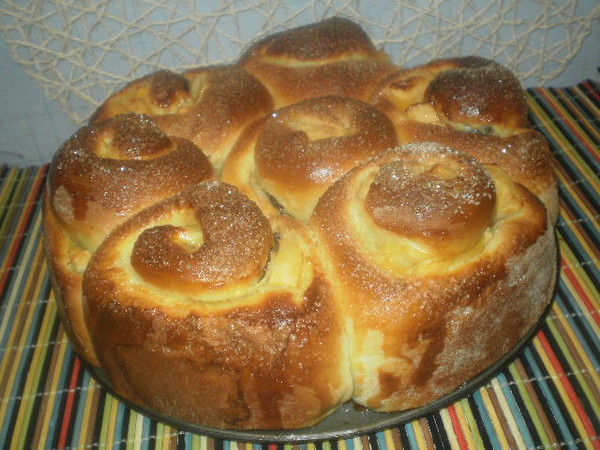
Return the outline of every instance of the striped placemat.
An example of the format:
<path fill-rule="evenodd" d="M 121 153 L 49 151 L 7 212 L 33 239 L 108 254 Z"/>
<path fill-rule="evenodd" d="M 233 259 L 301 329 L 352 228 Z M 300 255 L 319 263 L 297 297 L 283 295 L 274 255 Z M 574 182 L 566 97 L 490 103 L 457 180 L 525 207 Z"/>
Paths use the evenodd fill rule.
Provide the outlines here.
<path fill-rule="evenodd" d="M 600 96 L 597 82 L 587 81 L 576 86 L 563 89 L 530 88 L 527 93 L 533 124 L 549 138 L 555 156 L 560 184 L 561 208 L 558 231 L 561 254 L 561 272 L 554 303 L 540 330 L 518 358 L 480 389 L 448 407 L 420 419 L 390 429 L 352 438 L 301 444 L 257 444 L 216 439 L 183 431 L 149 418 L 131 409 L 101 388 L 73 353 L 59 321 L 40 242 L 41 220 L 40 195 L 47 170 L 47 166 L 22 169 L 7 167 L 0 168 L 0 448 L 234 448 L 238 449 L 317 448 L 345 449 L 380 448 L 541 448 L 565 447 L 600 448 L 600 350 L 599 271 L 600 124 Z"/>

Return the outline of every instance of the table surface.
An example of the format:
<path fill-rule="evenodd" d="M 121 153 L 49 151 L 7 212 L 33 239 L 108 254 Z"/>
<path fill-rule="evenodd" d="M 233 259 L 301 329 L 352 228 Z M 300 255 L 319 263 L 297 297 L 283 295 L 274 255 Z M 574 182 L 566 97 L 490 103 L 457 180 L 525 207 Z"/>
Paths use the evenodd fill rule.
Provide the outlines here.
<path fill-rule="evenodd" d="M 298 444 L 237 442 L 191 433 L 151 419 L 131 408 L 104 390 L 85 368 L 72 350 L 59 321 L 41 244 L 41 194 L 48 166 L 24 168 L 0 166 L 0 448 L 173 448 L 320 448 L 539 448 L 566 447 L 600 448 L 600 271 L 599 267 L 600 127 L 600 83 L 589 80 L 568 88 L 531 88 L 526 91 L 533 125 L 549 139 L 557 164 L 561 213 L 557 227 L 561 269 L 553 304 L 539 330 L 518 357 L 479 389 L 445 408 L 407 423 L 359 436 Z"/>

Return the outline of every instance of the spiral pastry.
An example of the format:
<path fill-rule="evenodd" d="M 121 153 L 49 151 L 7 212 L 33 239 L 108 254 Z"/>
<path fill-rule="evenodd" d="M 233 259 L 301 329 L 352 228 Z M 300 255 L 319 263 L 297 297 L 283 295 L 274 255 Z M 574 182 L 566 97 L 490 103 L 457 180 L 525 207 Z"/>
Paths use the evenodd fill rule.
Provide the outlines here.
<path fill-rule="evenodd" d="M 384 115 L 366 103 L 345 97 L 328 96 L 303 101 L 280 109 L 249 128 L 236 144 L 223 168 L 222 179 L 241 188 L 245 193 L 259 203 L 268 214 L 281 210 L 301 220 L 307 221 L 318 199 L 327 188 L 344 173 L 359 163 L 395 146 L 397 141 L 393 125 Z"/>
<path fill-rule="evenodd" d="M 397 130 L 399 142 L 403 144 L 417 142 L 436 142 L 469 153 L 483 163 L 500 165 L 518 182 L 524 185 L 544 202 L 551 221 L 555 222 L 558 215 L 558 197 L 552 157 L 548 143 L 541 134 L 532 129 L 528 121 L 528 111 L 523 91 L 518 80 L 507 68 L 495 62 L 480 57 L 464 57 L 439 60 L 411 69 L 399 71 L 384 80 L 371 99 L 372 104 L 390 117 Z"/>
<path fill-rule="evenodd" d="M 352 394 L 343 326 L 306 227 L 291 218 L 280 217 L 269 222 L 256 205 L 234 187 L 220 182 L 204 182 L 147 209 L 125 222 L 106 239 L 90 261 L 84 280 L 87 317 L 98 356 L 117 392 L 136 403 L 183 421 L 224 428 L 295 428 L 314 423 Z"/>
<path fill-rule="evenodd" d="M 198 146 L 209 158 L 212 164 L 218 168 L 245 126 L 272 110 L 272 99 L 263 85 L 251 75 L 239 67 L 232 65 L 221 65 L 190 70 L 179 74 L 164 69 L 133 81 L 107 99 L 95 112 L 90 120 L 91 123 L 97 123 L 115 115 L 130 112 L 150 115 L 160 128 L 169 135 L 188 139 Z"/>
<path fill-rule="evenodd" d="M 321 198 L 311 219 L 319 248 L 335 282 L 334 291 L 344 315 L 350 343 L 350 356 L 354 385 L 354 401 L 379 411 L 393 411 L 421 406 L 451 391 L 505 354 L 532 326 L 550 300 L 555 276 L 555 265 L 546 262 L 553 259 L 556 251 L 551 227 L 542 203 L 526 189 L 516 183 L 501 169 L 493 165 L 483 166 L 467 154 L 432 143 L 406 145 L 390 151 L 353 169 L 333 185 Z"/>
<path fill-rule="evenodd" d="M 384 77 L 398 70 L 398 66 L 394 65 L 384 52 L 376 49 L 369 37 L 361 27 L 352 21 L 339 17 L 332 17 L 316 23 L 269 35 L 250 46 L 238 60 L 239 65 L 257 77 L 269 90 L 275 101 L 275 107 L 279 108 L 305 99 L 331 95 L 338 95 L 367 101 L 373 90 Z"/>
<path fill-rule="evenodd" d="M 93 365 L 97 363 L 83 319 L 81 303 L 81 277 L 90 256 L 109 232 L 127 218 L 145 207 L 194 184 L 212 178 L 214 171 L 206 156 L 189 141 L 167 136 L 146 116 L 131 113 L 116 116 L 99 124 L 84 127 L 63 145 L 55 155 L 49 170 L 44 202 L 45 246 L 63 323 L 79 354 Z"/>
<path fill-rule="evenodd" d="M 554 172 L 554 160 L 547 140 L 538 132 L 530 128 L 506 137 L 461 131 L 451 128 L 414 121 L 406 120 L 396 123 L 396 127 L 400 143 L 434 142 L 468 153 L 479 161 L 486 164 L 494 164 L 500 166 L 516 181 L 523 185 L 538 197 L 545 205 L 551 222 L 556 223 L 559 208 L 556 178 Z"/>

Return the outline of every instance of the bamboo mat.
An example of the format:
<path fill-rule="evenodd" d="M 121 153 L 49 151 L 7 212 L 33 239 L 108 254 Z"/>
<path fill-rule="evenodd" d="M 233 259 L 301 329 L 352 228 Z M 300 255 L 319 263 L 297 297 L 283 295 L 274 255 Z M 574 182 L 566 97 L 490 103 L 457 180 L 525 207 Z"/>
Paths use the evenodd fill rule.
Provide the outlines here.
<path fill-rule="evenodd" d="M 556 158 L 560 184 L 561 212 L 557 230 L 561 254 L 561 271 L 554 302 L 539 331 L 514 361 L 478 390 L 446 408 L 397 427 L 351 438 L 292 445 L 227 441 L 182 431 L 142 415 L 116 399 L 98 384 L 73 353 L 59 321 L 40 242 L 41 220 L 40 195 L 48 166 L 26 168 L 0 167 L 0 448 L 128 448 L 275 449 L 454 448 L 548 448 L 561 447 L 600 448 L 600 268 L 599 260 L 600 134 L 600 96 L 597 82 L 587 81 L 575 86 L 562 89 L 535 88 L 527 90 L 532 122 L 549 140 Z"/>

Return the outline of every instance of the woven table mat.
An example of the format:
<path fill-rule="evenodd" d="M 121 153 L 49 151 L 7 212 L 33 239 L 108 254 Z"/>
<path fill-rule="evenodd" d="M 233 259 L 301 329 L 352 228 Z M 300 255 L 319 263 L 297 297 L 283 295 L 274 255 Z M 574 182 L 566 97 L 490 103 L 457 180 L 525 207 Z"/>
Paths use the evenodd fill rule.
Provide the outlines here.
<path fill-rule="evenodd" d="M 26 168 L 0 167 L 0 448 L 234 448 L 238 449 L 317 448 L 347 449 L 378 448 L 542 448 L 560 447 L 600 448 L 600 294 L 599 244 L 600 150 L 600 96 L 597 82 L 586 81 L 576 86 L 561 89 L 533 88 L 526 91 L 532 122 L 549 140 L 556 159 L 559 182 L 561 214 L 557 228 L 561 259 L 561 270 L 553 305 L 535 336 L 514 361 L 478 390 L 446 408 L 397 427 L 351 438 L 298 444 L 279 444 L 235 442 L 190 433 L 148 418 L 119 401 L 97 383 L 73 352 L 59 321 L 41 245 L 41 194 L 48 166 Z"/>

